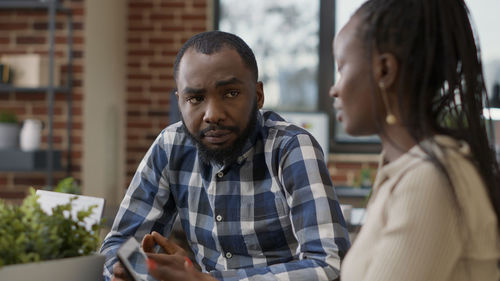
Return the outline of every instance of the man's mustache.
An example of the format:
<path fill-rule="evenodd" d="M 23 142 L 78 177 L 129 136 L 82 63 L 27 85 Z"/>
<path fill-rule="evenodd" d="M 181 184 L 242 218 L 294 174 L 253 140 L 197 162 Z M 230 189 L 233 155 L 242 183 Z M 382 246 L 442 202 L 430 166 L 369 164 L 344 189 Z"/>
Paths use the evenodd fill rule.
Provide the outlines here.
<path fill-rule="evenodd" d="M 198 137 L 200 138 L 204 137 L 205 134 L 210 131 L 221 130 L 226 130 L 231 131 L 237 133 L 239 132 L 239 128 L 235 126 L 214 125 L 213 125 L 210 126 L 202 130 L 198 133 Z"/>

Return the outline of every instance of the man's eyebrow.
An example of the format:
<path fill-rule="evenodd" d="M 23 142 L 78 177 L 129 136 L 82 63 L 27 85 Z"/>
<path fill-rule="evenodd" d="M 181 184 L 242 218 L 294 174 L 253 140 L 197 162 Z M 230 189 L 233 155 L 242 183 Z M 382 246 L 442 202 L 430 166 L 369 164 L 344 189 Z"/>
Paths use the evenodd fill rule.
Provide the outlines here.
<path fill-rule="evenodd" d="M 234 84 L 243 84 L 243 81 L 235 77 L 232 77 L 232 78 L 225 80 L 217 81 L 216 83 L 216 87 L 220 87 L 229 85 Z"/>
<path fill-rule="evenodd" d="M 200 88 L 195 88 L 187 87 L 182 90 L 183 95 L 184 94 L 194 94 L 192 95 L 200 94 L 204 94 L 206 93 L 206 89 Z"/>

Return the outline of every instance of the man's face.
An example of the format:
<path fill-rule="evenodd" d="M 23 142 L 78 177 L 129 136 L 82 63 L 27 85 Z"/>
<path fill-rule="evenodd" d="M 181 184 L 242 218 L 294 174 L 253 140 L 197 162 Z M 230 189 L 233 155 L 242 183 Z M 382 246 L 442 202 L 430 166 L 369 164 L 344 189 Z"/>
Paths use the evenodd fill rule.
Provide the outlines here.
<path fill-rule="evenodd" d="M 219 155 L 215 160 L 220 162 L 221 158 L 227 158 L 231 156 L 235 144 L 241 145 L 243 136 L 248 138 L 249 124 L 255 118 L 256 110 L 261 108 L 264 102 L 262 83 L 256 83 L 252 74 L 236 51 L 230 48 L 223 47 L 219 52 L 208 55 L 200 53 L 191 48 L 186 51 L 180 63 L 176 80 L 178 90 L 177 94 L 179 107 L 185 127 L 198 144 L 201 150 L 208 152 L 208 155 Z"/>
<path fill-rule="evenodd" d="M 357 30 L 359 23 L 355 15 L 340 31 L 333 44 L 334 56 L 338 67 L 339 77 L 335 84 L 330 88 L 330 96 L 335 98 L 334 104 L 337 120 L 342 123 L 345 131 L 351 135 L 367 135 L 376 133 L 376 120 L 373 118 L 374 114 L 374 109 L 372 91 L 372 65 L 367 58 L 361 41 L 358 36 Z"/>

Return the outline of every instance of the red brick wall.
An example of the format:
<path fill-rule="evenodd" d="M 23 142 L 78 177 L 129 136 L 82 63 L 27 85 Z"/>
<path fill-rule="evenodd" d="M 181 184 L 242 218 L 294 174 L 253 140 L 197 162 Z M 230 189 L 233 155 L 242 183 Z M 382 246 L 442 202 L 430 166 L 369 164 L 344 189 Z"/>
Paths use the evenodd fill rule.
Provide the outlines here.
<path fill-rule="evenodd" d="M 46 56 L 48 52 L 49 41 L 47 29 L 48 23 L 48 14 L 46 10 L 26 10 L 22 9 L 12 10 L 0 10 L 0 55 L 7 54 L 19 54 L 34 53 Z M 82 111 L 82 105 L 83 93 L 82 89 L 83 53 L 83 32 L 84 0 L 63 0 L 63 5 L 71 9 L 73 16 L 73 55 L 74 59 L 73 66 L 73 117 L 72 148 L 71 155 L 72 159 L 71 176 L 79 179 L 81 175 Z M 30 117 L 42 120 L 47 124 L 48 120 L 47 113 L 48 95 L 41 93 L 8 93 L 0 92 L 0 110 L 8 110 L 16 113 L 20 121 Z M 0 171 L 0 198 L 16 201 L 24 197 L 26 191 L 30 186 L 43 187 L 46 183 L 46 175 L 42 172 L 6 172 Z M 54 112 L 54 148 L 63 151 L 63 166 L 66 167 L 66 151 L 68 143 L 66 130 L 68 109 L 65 94 L 58 93 L 55 97 Z M 67 37 L 67 17 L 63 14 L 58 14 L 56 18 L 55 51 L 57 57 L 63 64 L 67 64 L 68 50 L 66 43 Z M 42 148 L 46 148 L 48 130 L 46 125 L 42 133 Z M 66 172 L 55 172 L 55 182 L 66 176 Z M 62 66 L 60 76 L 66 78 L 67 66 Z"/>
<path fill-rule="evenodd" d="M 206 0 L 128 0 L 128 20 L 127 33 L 128 46 L 127 55 L 127 89 L 126 114 L 127 134 L 126 153 L 126 167 L 127 185 L 145 153 L 159 132 L 169 124 L 168 116 L 170 104 L 170 92 L 175 86 L 173 76 L 173 63 L 178 50 L 187 39 L 193 35 L 207 30 L 207 17 L 208 9 Z"/>
<path fill-rule="evenodd" d="M 141 159 L 158 133 L 169 124 L 170 90 L 175 86 L 172 74 L 175 56 L 178 50 L 191 35 L 208 30 L 207 22 L 211 9 L 209 0 L 129 0 L 127 20 L 127 59 L 126 70 L 127 76 L 126 125 L 126 175 L 127 186 Z M 48 48 L 47 31 L 47 16 L 45 12 L 20 10 L 0 10 L 0 54 L 17 53 L 46 53 Z M 74 60 L 72 153 L 72 167 L 71 176 L 81 179 L 82 145 L 82 134 L 84 127 L 82 123 L 83 83 L 83 58 L 84 0 L 63 0 L 64 5 L 72 9 L 74 22 Z M 47 121 L 47 102 L 46 95 L 39 93 L 0 93 L 0 110 L 7 109 L 12 110 L 18 114 L 20 119 L 35 118 Z M 36 173 L 4 172 L 0 171 L 0 198 L 18 201 L 25 196 L 28 186 L 42 187 L 46 184 L 44 172 Z M 329 168 L 336 185 L 355 185 L 362 168 L 370 167 L 374 174 L 375 164 L 361 161 L 329 161 Z M 54 140 L 55 148 L 65 151 L 68 142 L 66 135 L 67 109 L 64 94 L 57 94 L 55 105 Z M 56 53 L 59 58 L 67 59 L 65 16 L 57 16 Z M 55 181 L 65 176 L 65 172 L 56 172 Z M 45 127 L 42 147 L 46 147 L 47 130 Z"/>

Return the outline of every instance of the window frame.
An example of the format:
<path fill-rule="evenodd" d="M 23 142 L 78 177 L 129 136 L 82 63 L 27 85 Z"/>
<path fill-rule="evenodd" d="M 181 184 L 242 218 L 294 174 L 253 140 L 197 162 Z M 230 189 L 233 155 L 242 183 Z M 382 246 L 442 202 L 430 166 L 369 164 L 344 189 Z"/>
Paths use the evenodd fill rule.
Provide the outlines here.
<path fill-rule="evenodd" d="M 329 153 L 379 153 L 381 149 L 381 142 L 371 141 L 340 140 L 336 137 L 335 126 L 340 126 L 336 121 L 331 99 L 328 94 L 329 90 L 335 79 L 334 71 L 335 67 L 335 63 L 332 52 L 332 43 L 335 33 L 336 28 L 335 24 L 336 20 L 336 0 L 316 0 L 320 1 L 319 10 L 319 34 L 318 57 L 317 82 L 318 96 L 316 108 L 318 112 L 328 113 L 329 119 Z M 220 0 L 213 0 L 213 24 L 214 30 L 219 30 L 220 12 Z"/>

